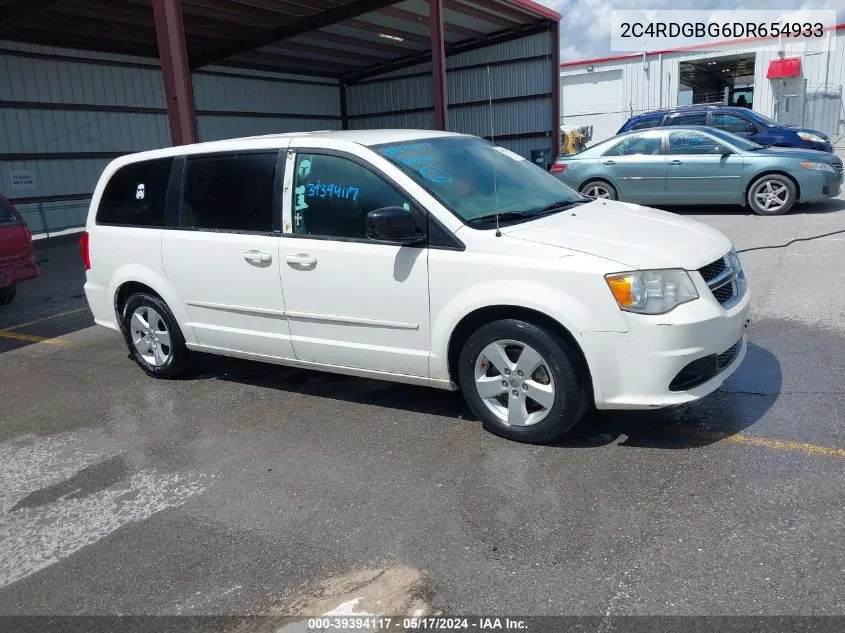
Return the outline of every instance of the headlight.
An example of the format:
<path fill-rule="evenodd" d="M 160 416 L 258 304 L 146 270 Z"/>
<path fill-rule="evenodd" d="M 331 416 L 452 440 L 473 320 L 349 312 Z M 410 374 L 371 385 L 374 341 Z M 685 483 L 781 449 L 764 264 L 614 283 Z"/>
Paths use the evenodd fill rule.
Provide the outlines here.
<path fill-rule="evenodd" d="M 606 281 L 621 310 L 645 314 L 661 314 L 669 312 L 679 305 L 697 299 L 698 293 L 691 279 L 686 271 L 681 269 L 669 269 L 665 270 L 648 270 L 606 275 Z"/>
<path fill-rule="evenodd" d="M 825 171 L 833 173 L 837 173 L 836 172 L 832 165 L 823 162 L 819 162 L 801 161 L 800 164 L 803 168 L 810 170 L 821 171 Z"/>
<path fill-rule="evenodd" d="M 819 143 L 826 143 L 825 139 L 814 134 L 806 132 L 798 132 L 797 135 L 799 138 L 805 141 Z"/>

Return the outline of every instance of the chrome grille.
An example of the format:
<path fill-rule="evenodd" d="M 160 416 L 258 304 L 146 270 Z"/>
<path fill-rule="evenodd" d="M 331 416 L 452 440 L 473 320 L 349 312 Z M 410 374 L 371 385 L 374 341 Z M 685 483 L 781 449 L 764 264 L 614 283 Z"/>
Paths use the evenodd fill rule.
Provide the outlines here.
<path fill-rule="evenodd" d="M 745 286 L 740 282 L 744 280 L 741 268 L 735 269 L 732 265 L 728 255 L 727 255 L 697 270 L 707 284 L 717 301 L 726 308 L 730 307 L 740 299 Z"/>

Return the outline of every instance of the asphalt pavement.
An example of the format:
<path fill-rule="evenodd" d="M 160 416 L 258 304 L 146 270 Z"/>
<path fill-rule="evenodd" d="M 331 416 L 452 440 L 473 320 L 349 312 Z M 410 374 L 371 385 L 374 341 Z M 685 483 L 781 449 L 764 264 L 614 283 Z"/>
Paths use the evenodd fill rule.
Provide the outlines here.
<path fill-rule="evenodd" d="M 845 200 L 802 206 L 785 217 L 761 218 L 735 208 L 683 213 L 724 230 L 741 251 L 754 295 L 749 354 L 742 367 L 716 394 L 687 408 L 647 413 L 601 413 L 588 416 L 565 442 L 548 446 L 521 445 L 490 435 L 472 417 L 459 394 L 228 359 L 201 356 L 183 380 L 155 381 L 136 368 L 117 334 L 92 325 L 82 293 L 83 272 L 76 244 L 38 248 L 45 276 L 20 287 L 17 301 L 0 312 L 0 614 L 256 614 L 412 611 L 458 613 L 618 615 L 783 614 L 845 615 L 845 293 L 841 288 L 845 253 Z"/>

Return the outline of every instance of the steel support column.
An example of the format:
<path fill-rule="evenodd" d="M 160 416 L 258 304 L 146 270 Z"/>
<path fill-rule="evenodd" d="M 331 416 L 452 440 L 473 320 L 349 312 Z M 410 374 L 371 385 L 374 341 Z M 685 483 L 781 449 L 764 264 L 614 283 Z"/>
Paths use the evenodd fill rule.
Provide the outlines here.
<path fill-rule="evenodd" d="M 153 0 L 154 20 L 164 86 L 165 96 L 172 141 L 174 145 L 182 145 L 197 142 L 198 137 L 196 116 L 191 77 L 187 53 L 180 0 Z"/>
<path fill-rule="evenodd" d="M 434 129 L 448 130 L 447 103 L 448 103 L 447 90 L 444 33 L 443 20 L 443 0 L 429 0 L 429 16 L 430 40 L 432 55 L 432 70 L 434 117 Z"/>
<path fill-rule="evenodd" d="M 561 152 L 560 135 L 561 114 L 560 109 L 560 87 L 561 83 L 560 70 L 560 23 L 556 20 L 552 25 L 550 31 L 550 40 L 552 63 L 552 83 L 551 87 L 552 105 L 552 149 L 549 161 L 553 162 Z"/>
<path fill-rule="evenodd" d="M 347 95 L 347 83 L 344 77 L 339 80 L 339 87 L 340 109 L 342 130 L 349 130 L 348 106 Z"/>

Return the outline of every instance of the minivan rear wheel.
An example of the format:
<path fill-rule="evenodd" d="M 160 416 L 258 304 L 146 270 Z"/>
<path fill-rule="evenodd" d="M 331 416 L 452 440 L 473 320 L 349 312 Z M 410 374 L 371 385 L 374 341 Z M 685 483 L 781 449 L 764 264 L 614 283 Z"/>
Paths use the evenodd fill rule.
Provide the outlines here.
<path fill-rule="evenodd" d="M 12 302 L 16 295 L 16 285 L 11 285 L 11 286 L 0 288 L 0 305 L 6 305 Z"/>
<path fill-rule="evenodd" d="M 468 405 L 487 430 L 507 438 L 530 443 L 547 442 L 561 436 L 577 423 L 583 413 L 586 395 L 577 357 L 567 343 L 554 333 L 532 323 L 516 319 L 504 319 L 484 325 L 468 337 L 459 356 L 458 381 Z"/>
<path fill-rule="evenodd" d="M 189 352 L 178 324 L 166 303 L 156 296 L 145 293 L 138 293 L 130 296 L 125 304 L 122 317 L 123 332 L 130 353 L 136 362 L 148 375 L 158 378 L 171 378 L 181 374 L 187 363 Z"/>
<path fill-rule="evenodd" d="M 603 199 L 618 200 L 617 190 L 608 182 L 601 180 L 594 180 L 586 183 L 581 187 L 580 192 L 581 194 L 594 199 Z"/>

